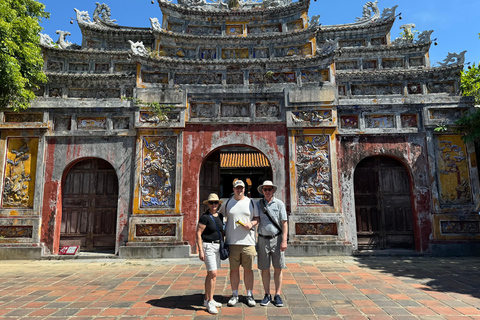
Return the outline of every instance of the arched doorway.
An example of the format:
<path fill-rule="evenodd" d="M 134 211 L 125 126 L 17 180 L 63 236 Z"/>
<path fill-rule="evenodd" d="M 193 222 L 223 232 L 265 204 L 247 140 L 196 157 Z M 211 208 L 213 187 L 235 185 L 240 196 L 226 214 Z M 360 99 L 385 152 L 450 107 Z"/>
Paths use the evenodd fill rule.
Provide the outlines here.
<path fill-rule="evenodd" d="M 118 192 L 118 180 L 115 170 L 107 161 L 99 159 L 88 159 L 75 164 L 68 172 L 63 186 L 62 207 L 62 217 L 60 239 L 60 247 L 66 245 L 80 245 L 82 251 L 115 251 L 117 218 Z"/>
<path fill-rule="evenodd" d="M 233 181 L 239 179 L 245 182 L 246 186 L 245 192 L 252 198 L 256 198 L 260 197 L 257 190 L 257 186 L 261 184 L 265 180 L 272 180 L 272 171 L 267 158 L 260 152 L 252 148 L 240 146 L 232 146 L 219 149 L 210 154 L 204 162 L 200 172 L 199 186 L 200 188 L 200 200 L 206 199 L 209 193 L 215 192 L 222 198 L 226 198 L 231 197 Z M 202 204 L 200 210 L 201 213 L 207 208 Z"/>
<path fill-rule="evenodd" d="M 355 205 L 357 232 L 358 249 L 375 249 L 398 248 L 412 249 L 415 247 L 413 225 L 411 195 L 409 175 L 403 164 L 394 158 L 383 156 L 365 158 L 356 166 L 354 177 Z"/>

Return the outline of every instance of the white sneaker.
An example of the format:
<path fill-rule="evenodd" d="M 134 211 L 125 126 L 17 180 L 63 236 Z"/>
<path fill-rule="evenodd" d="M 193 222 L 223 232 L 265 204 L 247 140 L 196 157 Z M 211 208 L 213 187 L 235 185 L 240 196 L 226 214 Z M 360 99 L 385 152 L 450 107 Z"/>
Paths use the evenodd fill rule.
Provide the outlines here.
<path fill-rule="evenodd" d="M 253 296 L 247 296 L 245 299 L 246 303 L 249 307 L 253 307 L 257 304 L 256 303 L 254 299 Z"/>
<path fill-rule="evenodd" d="M 232 307 L 236 305 L 239 300 L 238 296 L 232 296 L 228 302 L 227 305 L 230 307 Z"/>
<path fill-rule="evenodd" d="M 218 302 L 214 301 L 216 300 L 211 300 L 213 301 L 216 308 L 222 307 L 222 304 Z M 206 307 L 207 307 L 208 301 L 206 300 L 204 300 L 204 302 L 203 306 Z"/>
<path fill-rule="evenodd" d="M 207 312 L 209 312 L 211 314 L 218 314 L 218 311 L 215 305 L 215 301 L 213 300 L 209 302 L 208 301 L 206 308 Z"/>

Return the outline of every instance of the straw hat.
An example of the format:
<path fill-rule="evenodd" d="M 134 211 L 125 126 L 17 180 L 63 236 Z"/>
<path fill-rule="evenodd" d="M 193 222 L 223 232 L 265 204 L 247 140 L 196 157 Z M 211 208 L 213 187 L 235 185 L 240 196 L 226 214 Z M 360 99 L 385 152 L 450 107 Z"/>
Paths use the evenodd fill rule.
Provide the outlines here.
<path fill-rule="evenodd" d="M 265 180 L 263 184 L 257 187 L 258 192 L 263 195 L 263 187 L 265 186 L 274 188 L 273 189 L 273 193 L 275 193 L 277 189 L 277 186 L 273 184 L 273 182 L 269 180 Z"/>
<path fill-rule="evenodd" d="M 218 201 L 220 205 L 221 203 L 222 205 L 223 201 L 219 199 L 218 195 L 214 193 L 210 193 L 212 194 L 209 194 L 208 199 L 203 201 L 204 206 L 205 205 L 208 205 L 208 202 L 211 201 Z"/>

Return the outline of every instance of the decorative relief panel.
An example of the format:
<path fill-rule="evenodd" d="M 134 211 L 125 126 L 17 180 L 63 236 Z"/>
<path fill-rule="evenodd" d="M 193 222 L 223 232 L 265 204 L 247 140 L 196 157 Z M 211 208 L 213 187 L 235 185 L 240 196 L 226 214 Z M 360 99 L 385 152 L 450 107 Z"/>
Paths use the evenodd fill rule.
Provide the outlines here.
<path fill-rule="evenodd" d="M 279 103 L 263 102 L 258 102 L 260 103 L 256 103 L 256 117 L 278 117 L 280 114 L 280 107 Z"/>
<path fill-rule="evenodd" d="M 330 110 L 323 110 L 319 111 L 304 111 L 292 112 L 292 118 L 293 122 L 298 123 L 307 122 L 313 125 L 317 125 L 325 121 L 330 122 L 332 121 L 332 111 Z"/>
<path fill-rule="evenodd" d="M 365 39 L 353 39 L 351 40 L 345 40 L 339 41 L 339 47 L 361 47 L 365 46 Z"/>
<path fill-rule="evenodd" d="M 378 64 L 377 60 L 364 60 L 363 63 L 363 69 L 367 70 L 368 69 L 377 69 L 377 64 Z"/>
<path fill-rule="evenodd" d="M 49 97 L 60 98 L 62 98 L 63 94 L 63 89 L 60 87 L 50 87 L 49 90 Z"/>
<path fill-rule="evenodd" d="M 200 48 L 199 53 L 199 55 L 200 59 L 211 60 L 217 59 L 216 58 L 216 49 L 212 48 Z"/>
<path fill-rule="evenodd" d="M 192 101 L 190 104 L 191 106 L 191 111 L 190 116 L 193 118 L 208 118 L 208 119 L 217 117 L 216 116 L 215 111 L 215 103 L 199 102 Z"/>
<path fill-rule="evenodd" d="M 149 83 L 155 83 L 164 84 L 168 84 L 168 73 L 164 73 L 154 72 L 155 73 L 149 72 L 142 72 L 142 82 Z"/>
<path fill-rule="evenodd" d="M 8 138 L 7 142 L 6 163 L 4 175 L 2 202 L 2 207 L 7 208 L 17 207 L 22 208 L 33 208 L 34 195 L 35 189 L 35 180 L 37 159 L 39 139 L 31 137 L 29 138 Z"/>
<path fill-rule="evenodd" d="M 455 85 L 454 81 L 450 81 L 448 82 L 429 82 L 427 83 L 427 87 L 428 93 L 442 93 L 455 94 Z"/>
<path fill-rule="evenodd" d="M 382 65 L 384 69 L 403 68 L 404 66 L 404 60 L 402 59 L 383 59 L 382 64 Z"/>
<path fill-rule="evenodd" d="M 308 43 L 300 46 L 285 47 L 281 48 L 275 48 L 275 56 L 277 57 L 292 56 L 306 56 L 311 55 L 313 54 L 312 43 Z"/>
<path fill-rule="evenodd" d="M 250 34 L 271 33 L 276 32 L 282 32 L 281 24 L 277 24 L 279 25 L 271 25 L 251 26 L 247 26 L 247 32 Z"/>
<path fill-rule="evenodd" d="M 221 35 L 222 31 L 220 26 L 216 27 L 198 26 L 190 26 L 187 28 L 187 32 L 188 34 L 197 35 Z"/>
<path fill-rule="evenodd" d="M 359 127 L 358 115 L 344 115 L 340 117 L 340 119 L 341 127 L 344 129 L 358 129 Z"/>
<path fill-rule="evenodd" d="M 114 72 L 132 74 L 136 74 L 136 65 L 134 64 L 120 63 L 116 63 L 114 66 Z"/>
<path fill-rule="evenodd" d="M 0 238 L 32 238 L 33 236 L 33 226 L 0 226 Z"/>
<path fill-rule="evenodd" d="M 155 136 L 144 136 L 142 143 L 142 151 L 143 159 L 141 171 L 141 202 L 140 206 L 143 208 L 150 208 L 159 207 L 174 208 L 175 204 L 174 197 L 175 192 L 176 170 L 177 137 Z"/>
<path fill-rule="evenodd" d="M 460 135 L 442 135 L 437 137 L 437 160 L 439 172 L 438 178 L 439 180 L 440 202 L 443 204 L 467 204 L 471 203 L 471 193 L 468 162 L 467 161 L 467 154 L 465 150 L 465 146 Z"/>
<path fill-rule="evenodd" d="M 441 233 L 444 234 L 476 234 L 480 233 L 480 222 L 478 221 L 441 221 L 440 223 L 441 229 Z"/>
<path fill-rule="evenodd" d="M 345 85 L 339 85 L 338 88 L 338 95 L 341 96 L 346 96 L 347 94 L 347 90 Z"/>
<path fill-rule="evenodd" d="M 54 130 L 57 131 L 70 131 L 71 129 L 71 117 L 59 117 L 55 116 L 54 121 Z"/>
<path fill-rule="evenodd" d="M 25 122 L 43 122 L 43 113 L 5 113 L 4 116 L 4 121 L 5 123 L 14 122 L 18 123 Z"/>
<path fill-rule="evenodd" d="M 107 122 L 106 117 L 78 117 L 77 120 L 77 129 L 80 130 L 106 130 L 107 128 Z"/>
<path fill-rule="evenodd" d="M 296 83 L 296 76 L 295 72 L 285 72 L 277 73 L 279 72 L 268 74 L 270 75 L 266 76 L 265 73 L 260 73 L 250 72 L 249 75 L 249 83 L 251 84 L 268 83 Z"/>
<path fill-rule="evenodd" d="M 224 117 L 250 117 L 250 104 L 238 103 L 222 103 L 221 106 L 221 116 Z"/>
<path fill-rule="evenodd" d="M 298 194 L 298 205 L 332 205 L 332 185 L 331 181 L 329 135 L 320 135 L 316 136 L 302 136 L 296 137 L 296 166 L 297 170 L 296 179 Z"/>
<path fill-rule="evenodd" d="M 64 67 L 64 63 L 62 61 L 48 60 L 47 66 L 47 70 L 53 72 L 62 72 Z"/>
<path fill-rule="evenodd" d="M 141 237 L 164 236 L 176 236 L 176 224 L 139 224 L 135 225 L 135 232 L 137 237 Z"/>
<path fill-rule="evenodd" d="M 366 115 L 365 118 L 365 126 L 368 128 L 395 128 L 395 116 L 393 115 Z"/>
<path fill-rule="evenodd" d="M 300 19 L 290 22 L 287 23 L 287 28 L 289 32 L 296 31 L 300 31 L 304 29 L 303 24 L 303 20 L 301 19 Z"/>
<path fill-rule="evenodd" d="M 409 83 L 407 86 L 408 94 L 422 94 L 422 85 L 419 83 Z"/>
<path fill-rule="evenodd" d="M 168 30 L 169 30 L 176 33 L 181 33 L 183 30 L 183 25 L 178 23 L 173 23 L 169 22 L 168 25 Z M 189 33 L 191 32 L 186 31 Z M 190 30 L 190 27 L 189 28 Z"/>
<path fill-rule="evenodd" d="M 401 126 L 404 128 L 417 128 L 418 126 L 418 118 L 417 114 L 402 114 L 401 117 Z"/>
<path fill-rule="evenodd" d="M 372 46 L 377 46 L 386 45 L 386 38 L 384 37 L 381 37 L 377 38 L 372 38 L 371 41 Z"/>
<path fill-rule="evenodd" d="M 100 49 L 101 47 L 101 41 L 97 39 L 93 39 L 89 38 L 91 39 L 86 39 L 86 44 L 87 48 L 92 49 Z"/>
<path fill-rule="evenodd" d="M 413 57 L 409 59 L 409 63 L 410 67 L 421 67 L 425 65 L 423 57 Z"/>
<path fill-rule="evenodd" d="M 130 128 L 130 118 L 128 117 L 114 117 L 113 120 L 113 129 L 118 130 L 126 130 Z"/>
<path fill-rule="evenodd" d="M 329 71 L 327 70 L 309 69 L 307 70 L 302 70 L 301 73 L 301 78 L 302 82 L 324 82 L 329 81 Z"/>
<path fill-rule="evenodd" d="M 226 79 L 227 84 L 238 84 L 243 85 L 244 83 L 244 74 L 242 73 L 227 73 L 226 78 Z"/>
<path fill-rule="evenodd" d="M 178 112 L 170 112 L 166 114 L 163 114 L 160 116 L 156 113 L 149 111 L 141 111 L 140 113 L 140 117 L 139 121 L 143 123 L 152 123 L 156 124 L 166 122 L 180 122 L 180 116 Z"/>
<path fill-rule="evenodd" d="M 243 35 L 243 26 L 241 25 L 226 25 L 226 34 L 229 35 Z"/>
<path fill-rule="evenodd" d="M 117 98 L 121 98 L 121 93 L 120 89 L 106 89 L 108 88 L 101 89 L 95 90 L 97 89 L 74 88 L 71 88 L 68 92 L 68 96 L 71 98 L 85 98 L 98 99 Z"/>
<path fill-rule="evenodd" d="M 204 74 L 184 74 L 179 73 L 175 74 L 175 84 L 221 84 L 221 80 L 222 76 L 221 74 L 210 73 Z"/>
<path fill-rule="evenodd" d="M 109 63 L 96 63 L 95 66 L 95 72 L 98 73 L 109 73 L 110 65 Z"/>
<path fill-rule="evenodd" d="M 336 69 L 339 70 L 354 70 L 359 68 L 358 63 L 358 61 L 354 60 L 352 61 L 345 61 L 337 62 L 336 65 Z"/>
<path fill-rule="evenodd" d="M 265 58 L 269 58 L 269 49 L 267 48 L 254 48 L 253 51 L 253 58 L 260 58 L 258 59 Z"/>
<path fill-rule="evenodd" d="M 81 63 L 69 63 L 68 67 L 69 71 L 74 72 L 88 72 L 89 70 L 89 64 Z"/>
<path fill-rule="evenodd" d="M 366 85 L 362 85 L 352 84 L 351 89 L 353 95 L 384 95 L 399 94 L 403 94 L 403 84 L 398 84 L 393 83 L 389 85 L 376 84 Z"/>
<path fill-rule="evenodd" d="M 298 235 L 311 235 L 315 236 L 320 235 L 338 235 L 337 227 L 337 223 L 295 223 L 295 234 Z"/>
<path fill-rule="evenodd" d="M 438 120 L 451 123 L 457 120 L 463 116 L 467 111 L 467 109 L 463 108 L 442 108 L 440 109 L 429 109 L 430 119 L 434 120 Z"/>
<path fill-rule="evenodd" d="M 248 48 L 242 48 L 240 49 L 222 49 L 222 59 L 248 59 L 249 57 L 248 52 Z"/>

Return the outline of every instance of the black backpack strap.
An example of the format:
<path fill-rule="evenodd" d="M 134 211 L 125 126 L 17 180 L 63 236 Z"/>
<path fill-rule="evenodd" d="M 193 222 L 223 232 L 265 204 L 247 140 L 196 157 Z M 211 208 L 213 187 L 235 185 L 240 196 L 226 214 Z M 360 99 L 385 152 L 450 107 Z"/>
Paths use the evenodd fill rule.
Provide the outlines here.
<path fill-rule="evenodd" d="M 281 227 L 279 225 L 271 216 L 266 205 L 266 203 L 265 199 L 261 199 L 262 205 L 262 211 L 266 214 L 269 219 L 280 232 L 282 232 L 283 231 Z"/>

